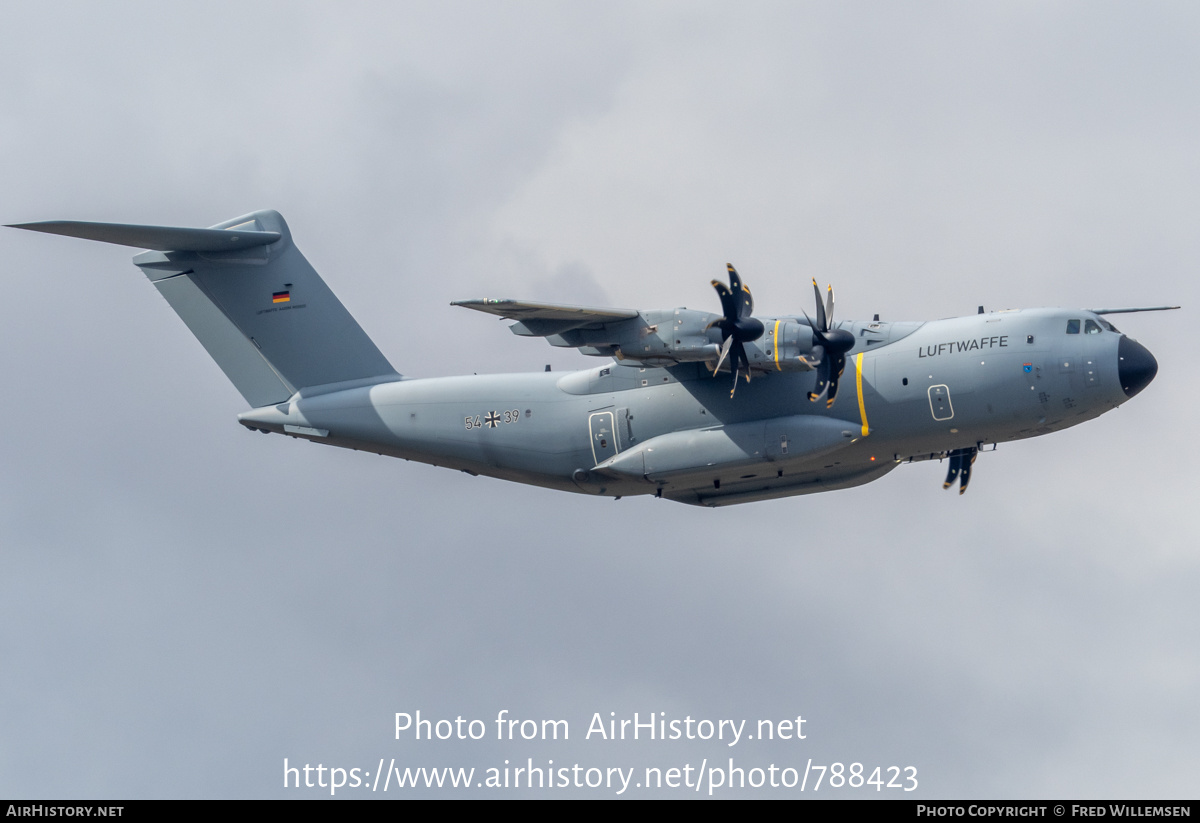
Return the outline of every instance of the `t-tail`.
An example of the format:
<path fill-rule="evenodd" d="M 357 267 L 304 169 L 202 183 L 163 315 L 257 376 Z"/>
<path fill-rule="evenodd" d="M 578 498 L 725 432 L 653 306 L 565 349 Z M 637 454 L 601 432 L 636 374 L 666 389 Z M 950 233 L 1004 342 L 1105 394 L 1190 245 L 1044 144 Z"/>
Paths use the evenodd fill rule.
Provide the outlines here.
<path fill-rule="evenodd" d="M 341 388 L 399 379 L 399 375 L 297 248 L 281 214 L 265 209 L 203 229 L 61 221 L 19 224 L 12 227 L 147 249 L 132 259 L 191 330 L 249 404 L 254 408 L 283 402 L 302 389 L 337 384 Z"/>

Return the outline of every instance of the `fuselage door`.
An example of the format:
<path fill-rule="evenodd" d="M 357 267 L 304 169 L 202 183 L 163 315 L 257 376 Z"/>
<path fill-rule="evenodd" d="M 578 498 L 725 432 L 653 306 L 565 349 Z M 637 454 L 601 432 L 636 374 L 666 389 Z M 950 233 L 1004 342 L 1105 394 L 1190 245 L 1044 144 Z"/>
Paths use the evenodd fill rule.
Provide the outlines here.
<path fill-rule="evenodd" d="M 928 394 L 932 415 L 935 420 L 942 421 L 952 419 L 954 414 L 948 386 L 943 383 L 929 387 Z"/>
<path fill-rule="evenodd" d="M 598 465 L 618 453 L 617 434 L 615 427 L 614 412 L 610 409 L 589 413 L 589 430 L 593 457 L 595 461 L 593 465 Z"/>

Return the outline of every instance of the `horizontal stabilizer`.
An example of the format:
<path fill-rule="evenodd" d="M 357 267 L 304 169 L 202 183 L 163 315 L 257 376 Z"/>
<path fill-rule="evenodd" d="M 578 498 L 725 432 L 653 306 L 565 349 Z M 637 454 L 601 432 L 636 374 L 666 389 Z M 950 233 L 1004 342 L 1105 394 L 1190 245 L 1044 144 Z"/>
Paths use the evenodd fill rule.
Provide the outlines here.
<path fill-rule="evenodd" d="M 71 221 L 47 221 L 8 225 L 10 227 L 151 250 L 205 252 L 234 251 L 266 245 L 280 240 L 282 234 L 274 231 L 240 230 L 236 227 L 223 229 L 186 228 Z"/>

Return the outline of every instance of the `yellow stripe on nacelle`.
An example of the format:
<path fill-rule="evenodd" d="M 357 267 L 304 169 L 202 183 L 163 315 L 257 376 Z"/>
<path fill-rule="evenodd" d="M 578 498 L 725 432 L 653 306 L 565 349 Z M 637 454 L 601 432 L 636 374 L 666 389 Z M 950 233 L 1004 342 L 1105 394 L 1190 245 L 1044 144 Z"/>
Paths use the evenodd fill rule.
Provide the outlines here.
<path fill-rule="evenodd" d="M 869 434 L 869 428 L 865 408 L 863 388 L 862 365 L 864 352 L 859 352 L 856 357 L 856 374 L 857 394 L 862 427 L 861 432 L 864 437 Z"/>

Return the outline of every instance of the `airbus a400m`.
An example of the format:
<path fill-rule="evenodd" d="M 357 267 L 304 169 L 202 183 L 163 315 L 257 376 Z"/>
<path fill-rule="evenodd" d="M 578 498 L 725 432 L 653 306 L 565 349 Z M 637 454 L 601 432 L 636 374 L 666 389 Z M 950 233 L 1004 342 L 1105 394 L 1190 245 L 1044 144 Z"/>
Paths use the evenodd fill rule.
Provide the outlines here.
<path fill-rule="evenodd" d="M 1176 307 L 1070 310 L 1046 308 L 992 312 L 927 322 L 834 321 L 834 291 L 817 292 L 814 315 L 755 318 L 750 291 L 730 265 L 727 284 L 714 279 L 722 313 L 681 308 L 649 311 L 584 307 L 489 299 L 467 300 L 453 304 L 513 320 L 512 332 L 606 359 L 601 366 L 578 372 L 411 379 L 397 372 L 296 248 L 284 219 L 275 211 L 260 211 L 204 229 L 54 221 L 15 227 L 147 249 L 133 259 L 253 408 L 237 416 L 243 427 L 561 490 L 614 497 L 644 494 L 697 505 L 718 506 L 852 487 L 881 477 L 902 462 L 949 458 L 945 487 L 966 491 L 977 454 L 1004 442 L 1050 433 L 1095 418 L 1141 392 L 1155 376 L 1158 363 L 1145 347 L 1117 330 L 1103 315 Z"/>

